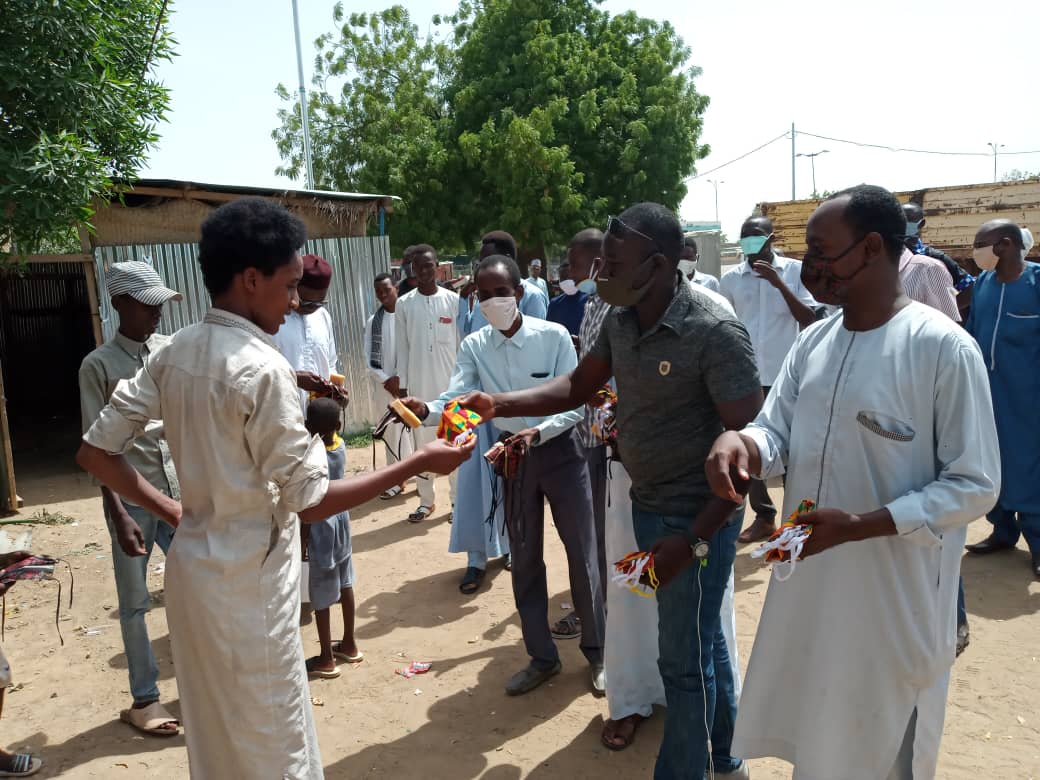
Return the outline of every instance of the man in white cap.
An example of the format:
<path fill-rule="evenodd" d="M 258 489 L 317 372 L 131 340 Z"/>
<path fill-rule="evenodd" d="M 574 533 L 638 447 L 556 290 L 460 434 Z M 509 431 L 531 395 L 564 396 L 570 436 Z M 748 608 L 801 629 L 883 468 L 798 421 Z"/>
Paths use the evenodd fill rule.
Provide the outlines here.
<path fill-rule="evenodd" d="M 174 736 L 179 732 L 179 722 L 159 703 L 158 668 L 150 643 L 145 620 L 150 604 L 147 576 L 149 558 L 156 543 L 166 554 L 175 530 L 153 514 L 126 501 L 104 485 L 101 490 L 104 511 L 112 542 L 112 556 L 123 641 L 128 667 L 133 706 L 121 713 L 120 719 L 147 735 Z M 119 327 L 113 338 L 86 356 L 79 371 L 83 432 L 91 429 L 119 382 L 133 378 L 152 354 L 170 339 L 156 332 L 165 302 L 182 299 L 181 294 L 167 287 L 149 263 L 133 261 L 113 264 L 108 273 L 107 290 L 119 319 Z M 180 499 L 180 489 L 161 421 L 150 421 L 144 435 L 136 439 L 124 456 L 154 488 L 175 499 Z"/>
<path fill-rule="evenodd" d="M 529 263 L 530 276 L 526 281 L 540 289 L 547 298 L 549 298 L 548 286 L 544 278 L 542 278 L 542 261 L 536 258 Z"/>

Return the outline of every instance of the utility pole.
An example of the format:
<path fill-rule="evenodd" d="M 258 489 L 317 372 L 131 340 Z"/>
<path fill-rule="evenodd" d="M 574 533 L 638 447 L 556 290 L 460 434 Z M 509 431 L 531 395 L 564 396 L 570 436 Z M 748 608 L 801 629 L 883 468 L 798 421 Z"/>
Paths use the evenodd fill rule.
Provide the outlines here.
<path fill-rule="evenodd" d="M 712 180 L 707 180 L 712 184 L 714 188 L 715 194 L 715 219 L 716 223 L 720 223 L 719 213 L 718 194 L 718 189 L 719 185 L 724 184 L 724 181 Z"/>
<path fill-rule="evenodd" d="M 796 201 L 796 175 L 795 171 L 796 153 L 796 134 L 794 121 L 791 125 L 791 186 L 792 192 L 791 199 Z"/>
<path fill-rule="evenodd" d="M 994 142 L 990 142 L 987 144 L 991 147 L 993 156 L 993 180 L 995 184 L 998 180 L 998 168 L 997 166 L 999 149 L 1004 147 L 1004 144 L 998 144 Z"/>
<path fill-rule="evenodd" d="M 813 191 L 812 189 L 812 197 L 817 197 L 815 174 L 815 158 L 820 155 L 828 152 L 829 150 L 824 149 L 813 153 L 800 153 L 795 156 L 800 157 L 805 157 L 809 158 L 811 162 Z"/>
<path fill-rule="evenodd" d="M 307 189 L 314 189 L 315 187 L 312 163 L 307 96 L 306 91 L 300 37 L 300 30 L 297 0 L 292 0 L 292 6 L 298 69 L 302 127 Z"/>

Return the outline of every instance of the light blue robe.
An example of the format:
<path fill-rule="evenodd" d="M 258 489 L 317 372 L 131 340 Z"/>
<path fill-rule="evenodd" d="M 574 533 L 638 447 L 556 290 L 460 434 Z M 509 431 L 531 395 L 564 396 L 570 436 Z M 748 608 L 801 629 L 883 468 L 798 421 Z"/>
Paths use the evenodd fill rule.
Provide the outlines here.
<path fill-rule="evenodd" d="M 487 521 L 492 507 L 494 476 L 490 466 L 482 456 L 498 439 L 498 432 L 490 422 L 477 427 L 477 452 L 458 469 L 456 487 L 457 493 L 449 544 L 449 553 L 484 552 L 489 560 L 509 553 L 509 547 L 504 528 L 504 514 L 501 499 L 496 509 L 493 528 Z M 464 338 L 488 324 L 477 304 L 471 313 L 467 300 L 461 298 L 458 322 L 460 338 Z M 536 292 L 532 293 L 525 288 L 525 294 L 519 303 L 522 315 L 544 319 L 547 311 L 547 303 L 544 297 Z M 501 490 L 499 481 L 496 486 Z"/>
<path fill-rule="evenodd" d="M 982 351 L 988 373 L 998 434 L 1003 478 L 999 504 L 1006 510 L 1033 515 L 1040 514 L 1040 265 L 1028 261 L 1022 275 L 1010 284 L 1002 284 L 993 272 L 983 272 L 974 287 L 971 310 L 965 326 L 978 343 Z"/>

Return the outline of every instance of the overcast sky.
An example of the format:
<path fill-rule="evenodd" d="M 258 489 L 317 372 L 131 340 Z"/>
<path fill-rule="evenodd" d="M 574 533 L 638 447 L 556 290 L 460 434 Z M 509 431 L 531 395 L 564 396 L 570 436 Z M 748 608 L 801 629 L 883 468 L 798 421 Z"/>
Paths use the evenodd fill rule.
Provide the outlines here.
<path fill-rule="evenodd" d="M 1040 28 L 1040 1 L 998 0 L 982 3 L 963 0 L 880 0 L 857 4 L 827 0 L 731 0 L 715 4 L 665 0 L 637 5 L 631 0 L 606 0 L 603 7 L 614 14 L 636 6 L 640 12 L 671 21 L 692 51 L 690 63 L 703 69 L 697 88 L 712 99 L 704 119 L 704 137 L 713 152 L 697 166 L 701 173 L 721 165 L 791 129 L 848 140 L 903 148 L 982 153 L 977 158 L 884 151 L 798 135 L 798 152 L 828 151 L 815 158 L 817 190 L 834 190 L 867 180 L 896 190 L 992 181 L 993 163 L 988 142 L 1004 144 L 1003 151 L 1040 150 L 1040 61 L 1029 45 Z M 178 56 L 160 67 L 160 76 L 172 90 L 172 109 L 143 176 L 229 184 L 290 187 L 304 185 L 275 175 L 280 160 L 270 135 L 281 103 L 273 92 L 278 81 L 298 89 L 290 0 L 174 0 L 172 22 Z M 785 138 L 740 161 L 690 183 L 681 216 L 694 221 L 714 220 L 716 179 L 721 222 L 732 240 L 757 201 L 791 198 L 791 141 Z M 299 0 L 308 85 L 314 38 L 333 28 L 331 0 Z M 449 0 L 403 1 L 423 30 L 434 13 L 450 13 L 457 5 Z M 998 157 L 1000 175 L 1014 168 L 1040 172 L 1040 154 Z M 797 196 L 804 199 L 812 192 L 810 159 L 797 158 Z M 381 10 L 391 2 L 345 2 L 346 12 Z"/>

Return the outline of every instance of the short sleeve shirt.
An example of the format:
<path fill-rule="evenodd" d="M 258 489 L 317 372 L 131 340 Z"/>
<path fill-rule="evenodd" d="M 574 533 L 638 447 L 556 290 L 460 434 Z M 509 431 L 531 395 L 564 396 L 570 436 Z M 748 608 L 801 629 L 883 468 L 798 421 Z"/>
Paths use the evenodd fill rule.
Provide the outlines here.
<path fill-rule="evenodd" d="M 711 447 L 724 428 L 715 404 L 741 399 L 759 390 L 761 385 L 751 341 L 744 326 L 720 305 L 705 296 L 694 296 L 687 284 L 679 284 L 676 295 L 659 322 L 641 334 L 635 308 L 612 308 L 607 314 L 591 354 L 611 364 L 618 388 L 617 424 L 620 456 L 632 480 L 632 500 L 646 510 L 669 515 L 694 516 L 711 494 L 703 466 Z"/>

